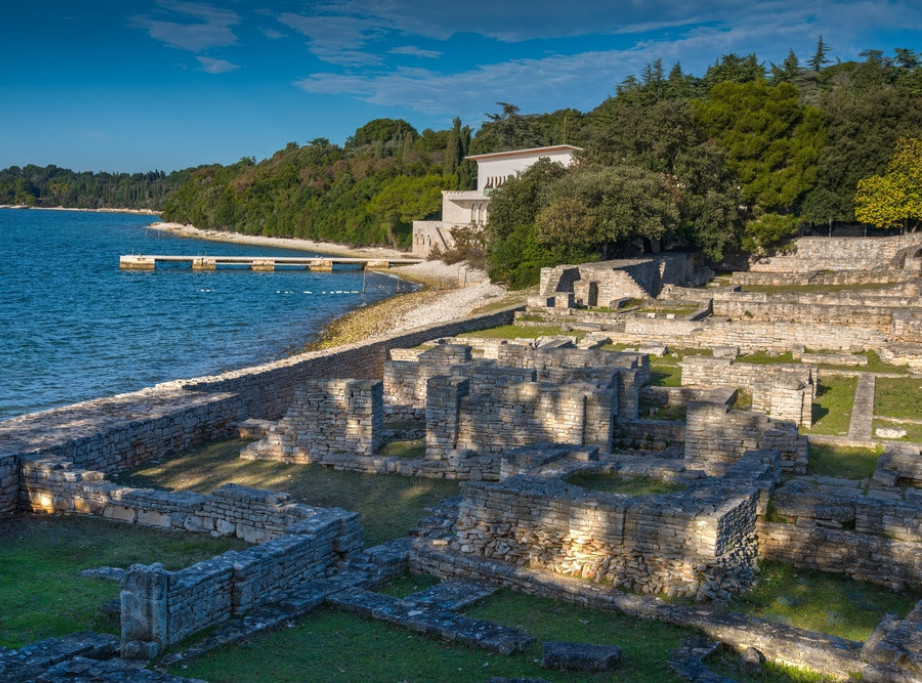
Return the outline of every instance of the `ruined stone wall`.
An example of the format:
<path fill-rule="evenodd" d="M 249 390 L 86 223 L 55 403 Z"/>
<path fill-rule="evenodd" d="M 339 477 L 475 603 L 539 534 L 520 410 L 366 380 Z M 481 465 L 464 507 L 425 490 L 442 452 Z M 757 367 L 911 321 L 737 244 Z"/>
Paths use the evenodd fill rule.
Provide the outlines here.
<path fill-rule="evenodd" d="M 851 285 L 908 284 L 907 280 L 918 276 L 919 272 L 918 263 L 914 271 L 897 268 L 882 268 L 871 270 L 851 270 L 831 272 L 822 270 L 818 271 L 808 270 L 796 272 L 784 271 L 780 272 L 738 271 L 733 273 L 731 281 L 735 285 L 756 285 L 782 287 L 810 285 L 833 286 Z"/>
<path fill-rule="evenodd" d="M 613 326 L 611 337 L 614 343 L 638 344 L 657 342 L 677 347 L 700 347 L 735 346 L 744 352 L 762 350 L 787 352 L 795 345 L 816 349 L 843 350 L 879 348 L 887 343 L 889 335 L 877 330 L 855 326 L 851 327 L 832 324 L 820 324 L 806 325 L 784 322 L 765 322 L 753 323 L 729 322 L 709 319 L 700 321 L 653 319 L 637 317 L 625 319 L 621 324 Z"/>
<path fill-rule="evenodd" d="M 539 568 L 648 593 L 666 592 L 671 595 L 696 595 L 700 590 L 719 585 L 729 593 L 744 589 L 752 581 L 757 549 L 754 531 L 757 495 L 752 489 L 718 500 L 688 492 L 655 496 L 628 496 L 590 492 L 555 479 L 515 476 L 496 484 L 466 482 L 463 486 L 463 499 L 450 548 L 460 553 L 480 556 L 512 565 Z"/>
<path fill-rule="evenodd" d="M 425 417 L 427 396 L 426 391 L 427 382 L 433 376 L 447 374 L 468 378 L 471 382 L 472 391 L 476 393 L 487 392 L 495 388 L 516 382 L 535 381 L 536 373 L 532 370 L 499 366 L 494 360 L 471 360 L 471 347 L 463 345 L 443 344 L 419 354 L 414 361 L 388 360 L 384 365 L 384 396 L 386 417 L 393 420 L 419 420 Z"/>
<path fill-rule="evenodd" d="M 237 537 L 251 543 L 258 543 L 280 534 L 289 526 L 313 517 L 324 510 L 290 502 L 289 494 L 270 491 L 262 491 L 233 484 L 226 484 L 207 495 L 186 491 L 175 492 L 125 487 L 106 480 L 103 472 L 81 469 L 62 459 L 23 458 L 20 493 L 20 508 L 29 512 L 57 514 L 85 514 L 124 523 L 188 532 Z M 349 541 L 361 545 L 361 528 L 355 527 L 359 535 Z"/>
<path fill-rule="evenodd" d="M 372 456 L 382 444 L 384 412 L 383 399 L 383 386 L 381 380 L 314 380 L 305 383 L 296 389 L 292 403 L 283 419 L 271 427 L 266 437 L 243 450 L 242 457 L 253 459 L 267 459 L 293 463 L 309 463 L 328 453 L 341 452 Z"/>
<path fill-rule="evenodd" d="M 886 586 L 894 590 L 917 589 L 922 585 L 922 548 L 919 544 L 809 524 L 787 524 L 761 521 L 758 525 L 759 553 L 762 558 L 802 568 L 842 574 L 854 579 Z"/>
<path fill-rule="evenodd" d="M 898 254 L 905 249 L 922 246 L 922 234 L 905 234 L 882 237 L 801 237 L 796 240 L 796 254 L 761 259 L 752 266 L 751 270 L 781 272 L 865 270 L 889 265 Z"/>
<path fill-rule="evenodd" d="M 548 381 L 560 383 L 571 381 L 584 381 L 597 382 L 606 387 L 614 382 L 618 393 L 618 416 L 622 419 L 636 419 L 640 388 L 649 378 L 649 358 L 646 354 L 563 348 L 548 349 L 531 347 L 519 344 L 505 344 L 497 347 L 497 361 L 499 365 L 517 368 L 535 369 L 538 381 Z"/>
<path fill-rule="evenodd" d="M 122 655 L 133 658 L 155 656 L 165 648 L 200 630 L 244 614 L 264 601 L 274 592 L 287 589 L 308 579 L 324 577 L 347 552 L 361 549 L 361 531 L 356 514 L 334 509 L 326 510 L 315 509 L 313 514 L 299 522 L 288 526 L 284 534 L 241 552 L 231 551 L 175 572 L 167 571 L 160 564 L 131 566 L 123 581 L 121 596 L 122 633 Z M 344 535 L 345 527 L 353 527 Z"/>
<path fill-rule="evenodd" d="M 812 424 L 812 404 L 815 398 L 818 385 L 818 371 L 814 366 L 798 364 L 755 364 L 738 362 L 734 359 L 691 355 L 682 359 L 682 386 L 743 388 L 752 394 L 752 411 L 766 413 L 779 420 L 790 420 L 801 426 L 808 427 Z"/>
<path fill-rule="evenodd" d="M 447 458 L 454 450 L 465 450 L 483 453 L 500 453 L 509 448 L 539 442 L 557 442 L 577 445 L 590 444 L 610 451 L 614 418 L 617 408 L 617 397 L 614 391 L 581 382 L 557 386 L 531 382 L 506 386 L 485 394 L 470 394 L 470 381 L 458 377 L 440 376 L 429 379 L 427 414 L 426 458 Z"/>
<path fill-rule="evenodd" d="M 836 301 L 836 296 L 825 296 L 826 302 L 811 301 L 803 296 L 789 297 L 769 296 L 763 293 L 734 293 L 715 296 L 713 300 L 713 316 L 743 323 L 762 322 L 785 322 L 812 325 L 819 323 L 869 327 L 883 333 L 889 333 L 892 328 L 894 311 L 909 306 L 918 306 L 918 299 L 910 300 L 899 298 L 882 300 L 878 297 L 859 299 L 855 297 L 843 297 L 842 301 Z"/>
<path fill-rule="evenodd" d="M 760 413 L 746 411 L 730 410 L 725 404 L 703 403 L 692 403 L 688 405 L 685 437 L 685 462 L 690 469 L 700 469 L 713 476 L 720 476 L 748 450 L 777 450 L 781 452 L 783 466 L 801 474 L 806 471 L 808 442 L 806 438 L 798 435 L 797 425 L 792 422 L 775 420 Z"/>

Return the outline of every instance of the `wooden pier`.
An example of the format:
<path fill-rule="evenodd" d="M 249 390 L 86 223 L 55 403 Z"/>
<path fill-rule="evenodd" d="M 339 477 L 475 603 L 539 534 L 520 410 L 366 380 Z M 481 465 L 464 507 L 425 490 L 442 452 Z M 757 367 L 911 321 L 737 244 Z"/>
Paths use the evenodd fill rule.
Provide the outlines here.
<path fill-rule="evenodd" d="M 317 257 L 188 256 L 166 255 L 121 255 L 119 263 L 122 270 L 156 270 L 158 265 L 167 263 L 188 264 L 192 270 L 203 271 L 217 270 L 223 268 L 244 268 L 254 271 L 274 271 L 278 269 L 303 269 L 312 271 L 331 272 L 335 265 L 356 266 L 371 270 L 383 270 L 396 266 L 416 264 L 424 260 L 419 258 L 360 258 L 324 256 Z"/>

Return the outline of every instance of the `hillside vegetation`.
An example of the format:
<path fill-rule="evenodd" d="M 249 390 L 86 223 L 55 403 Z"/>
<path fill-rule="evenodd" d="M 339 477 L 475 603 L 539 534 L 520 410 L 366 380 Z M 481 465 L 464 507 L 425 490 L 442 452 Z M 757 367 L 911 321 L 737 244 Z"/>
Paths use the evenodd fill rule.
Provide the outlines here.
<path fill-rule="evenodd" d="M 520 287 L 534 282 L 541 267 L 567 261 L 601 259 L 643 250 L 678 248 L 700 251 L 716 262 L 737 252 L 762 253 L 783 244 L 803 226 L 823 231 L 837 223 L 863 222 L 882 228 L 916 229 L 922 216 L 922 59 L 911 50 L 898 48 L 892 57 L 873 50 L 863 53 L 864 61 L 834 62 L 821 38 L 813 55 L 804 62 L 792 53 L 780 64 L 760 62 L 756 56 L 723 55 L 701 76 L 686 74 L 678 63 L 667 71 L 659 60 L 617 86 L 614 94 L 588 113 L 569 108 L 546 114 L 522 114 L 514 104 L 501 103 L 476 132 L 456 118 L 449 130 L 419 132 L 404 120 L 376 119 L 361 127 L 341 147 L 321 137 L 303 145 L 292 142 L 262 162 L 248 157 L 230 166 L 209 165 L 168 174 L 96 174 L 30 166 L 0 171 L 0 203 L 160 209 L 167 220 L 256 235 L 288 236 L 366 245 L 409 246 L 412 220 L 438 217 L 442 189 L 473 189 L 477 171 L 466 155 L 565 143 L 583 147 L 580 163 L 570 170 L 542 162 L 493 193 L 489 228 L 484 238 L 467 235 L 460 252 L 447 257 L 484 259 L 494 278 Z"/>

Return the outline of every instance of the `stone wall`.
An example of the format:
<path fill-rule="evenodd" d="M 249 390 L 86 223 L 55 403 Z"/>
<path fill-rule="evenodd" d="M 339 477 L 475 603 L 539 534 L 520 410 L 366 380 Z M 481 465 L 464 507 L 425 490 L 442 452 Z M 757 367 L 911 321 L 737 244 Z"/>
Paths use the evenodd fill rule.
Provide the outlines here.
<path fill-rule="evenodd" d="M 902 253 L 906 253 L 911 259 L 915 250 L 922 246 L 922 236 L 916 233 L 879 237 L 801 237 L 796 240 L 796 254 L 759 259 L 750 270 L 779 272 L 869 270 L 873 268 L 889 266 Z"/>
<path fill-rule="evenodd" d="M 310 463 L 329 453 L 343 452 L 369 456 L 374 454 L 382 444 L 384 411 L 383 406 L 383 386 L 381 380 L 312 380 L 296 388 L 292 403 L 283 419 L 271 427 L 265 438 L 245 448 L 240 457 L 252 459 L 267 459 L 291 463 Z"/>
<path fill-rule="evenodd" d="M 280 534 L 290 525 L 312 518 L 325 510 L 290 502 L 289 494 L 270 491 L 261 491 L 229 483 L 206 495 L 185 491 L 175 492 L 125 487 L 106 480 L 102 472 L 81 469 L 62 459 L 23 458 L 20 494 L 20 508 L 29 512 L 57 514 L 84 514 L 120 522 L 171 530 L 237 537 L 251 543 L 258 543 Z M 349 546 L 362 543 L 361 528 L 354 525 L 351 533 L 359 534 L 347 540 Z"/>
<path fill-rule="evenodd" d="M 745 388 L 752 396 L 752 411 L 768 414 L 779 420 L 790 420 L 803 427 L 812 426 L 812 404 L 815 398 L 818 384 L 818 371 L 814 366 L 798 364 L 755 364 L 738 362 L 734 359 L 689 355 L 682 359 L 682 386 Z"/>
<path fill-rule="evenodd" d="M 121 604 L 122 655 L 131 658 L 149 658 L 198 631 L 246 613 L 266 600 L 273 592 L 285 590 L 308 579 L 325 577 L 348 552 L 361 549 L 361 531 L 356 514 L 335 509 L 325 510 L 307 508 L 312 512 L 299 522 L 287 526 L 284 533 L 261 544 L 241 552 L 231 551 L 175 572 L 163 570 L 162 565 L 132 565 L 122 581 Z"/>
<path fill-rule="evenodd" d="M 719 586 L 730 593 L 746 588 L 753 579 L 757 550 L 754 529 L 758 493 L 743 489 L 735 494 L 711 496 L 703 488 L 656 496 L 630 496 L 592 492 L 552 479 L 516 475 L 496 484 L 467 482 L 463 486 L 463 498 L 450 549 L 512 565 L 544 569 L 646 593 L 666 592 L 671 595 L 696 595 Z"/>
<path fill-rule="evenodd" d="M 568 308 L 575 303 L 590 307 L 609 306 L 612 301 L 624 298 L 652 298 L 657 296 L 665 284 L 684 285 L 693 281 L 695 276 L 694 265 L 690 255 L 675 253 L 640 259 L 629 259 L 542 268 L 539 289 L 540 295 L 554 307 L 561 306 L 561 300 Z"/>
<path fill-rule="evenodd" d="M 636 419 L 640 388 L 649 378 L 649 358 L 646 354 L 565 348 L 537 348 L 519 344 L 502 344 L 496 350 L 498 364 L 507 367 L 533 369 L 537 372 L 537 381 L 548 381 L 560 383 L 571 381 L 586 381 L 599 383 L 604 386 L 612 384 L 617 387 L 618 401 L 618 415 L 620 419 Z"/>
<path fill-rule="evenodd" d="M 530 382 L 510 385 L 485 394 L 470 394 L 470 381 L 461 377 L 439 376 L 430 379 L 428 385 L 426 457 L 436 459 L 449 457 L 454 451 L 471 451 L 482 454 L 499 453 L 513 447 L 544 441 L 583 445 L 597 445 L 610 451 L 614 418 L 617 410 L 617 397 L 613 390 L 586 383 L 555 385 Z"/>
<path fill-rule="evenodd" d="M 691 469 L 700 469 L 711 475 L 722 475 L 748 450 L 777 450 L 781 452 L 783 466 L 803 475 L 806 470 L 808 443 L 806 437 L 799 436 L 796 423 L 776 420 L 759 413 L 747 411 L 730 410 L 725 404 L 703 403 L 689 403 L 686 422 L 685 455 L 686 465 Z"/>

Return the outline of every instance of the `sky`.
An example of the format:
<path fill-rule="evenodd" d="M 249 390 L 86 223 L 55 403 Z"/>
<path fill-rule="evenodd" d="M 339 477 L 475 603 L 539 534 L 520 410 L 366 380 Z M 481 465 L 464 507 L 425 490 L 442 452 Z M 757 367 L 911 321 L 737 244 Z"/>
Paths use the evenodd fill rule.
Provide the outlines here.
<path fill-rule="evenodd" d="M 288 0 L 46 0 L 31 2 L 9 0 L 0 15 L 0 167 L 51 164 L 80 171 L 136 172 L 169 171 L 211 163 L 230 164 L 244 157 L 265 158 L 291 141 L 302 145 L 320 136 L 340 145 L 358 128 L 374 118 L 403 118 L 419 130 L 448 128 L 456 115 L 475 130 L 503 101 L 517 105 L 522 113 L 543 113 L 570 106 L 588 112 L 613 93 L 618 83 L 658 58 L 667 70 L 678 61 L 685 72 L 700 76 L 723 54 L 756 55 L 764 64 L 781 63 L 792 49 L 803 63 L 813 55 L 820 35 L 831 50 L 828 56 L 846 61 L 871 48 L 892 56 L 894 47 L 922 50 L 922 1 L 916 0 L 472 0 L 450 3 L 439 0 L 330 0 L 315 2 Z"/>

